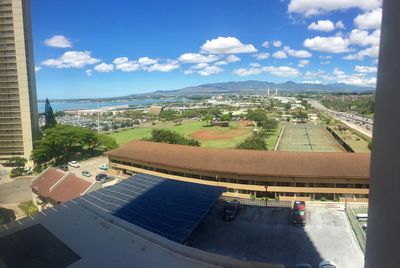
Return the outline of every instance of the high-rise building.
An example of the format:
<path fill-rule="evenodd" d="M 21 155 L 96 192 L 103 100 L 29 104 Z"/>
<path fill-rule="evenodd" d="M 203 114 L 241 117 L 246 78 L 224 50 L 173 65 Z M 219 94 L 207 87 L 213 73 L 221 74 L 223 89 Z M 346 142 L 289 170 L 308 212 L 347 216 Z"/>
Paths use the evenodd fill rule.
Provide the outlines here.
<path fill-rule="evenodd" d="M 1 0 L 0 3 L 0 163 L 5 161 L 12 156 L 20 156 L 29 159 L 33 145 L 33 141 L 37 136 L 39 131 L 38 127 L 37 104 L 34 63 L 33 55 L 31 25 L 30 8 L 30 0 Z"/>

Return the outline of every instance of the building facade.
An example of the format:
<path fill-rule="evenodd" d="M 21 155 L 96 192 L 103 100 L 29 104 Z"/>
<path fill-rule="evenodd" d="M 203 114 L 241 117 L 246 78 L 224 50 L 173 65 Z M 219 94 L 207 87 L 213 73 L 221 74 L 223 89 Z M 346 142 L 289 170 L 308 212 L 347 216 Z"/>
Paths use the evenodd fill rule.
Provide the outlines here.
<path fill-rule="evenodd" d="M 33 141 L 38 135 L 39 131 L 38 126 L 37 103 L 35 75 L 33 55 L 30 10 L 30 0 L 2 0 L 0 3 L 0 163 L 4 163 L 9 158 L 13 156 L 20 156 L 29 159 L 33 145 Z"/>
<path fill-rule="evenodd" d="M 147 173 L 173 179 L 218 186 L 226 187 L 226 196 L 248 197 L 252 196 L 274 198 L 281 200 L 322 200 L 320 199 L 347 201 L 366 201 L 369 193 L 369 177 L 370 153 L 327 153 L 293 152 L 277 152 L 206 148 L 139 141 L 133 141 L 107 153 L 110 168 L 116 172 L 130 175 L 136 173 Z"/>

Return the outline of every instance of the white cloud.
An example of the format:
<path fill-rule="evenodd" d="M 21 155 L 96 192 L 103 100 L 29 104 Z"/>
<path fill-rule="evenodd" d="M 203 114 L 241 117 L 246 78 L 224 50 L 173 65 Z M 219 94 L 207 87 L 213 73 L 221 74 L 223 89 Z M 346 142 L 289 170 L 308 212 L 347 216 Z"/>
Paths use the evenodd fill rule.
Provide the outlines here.
<path fill-rule="evenodd" d="M 120 57 L 115 59 L 114 59 L 113 63 L 115 64 L 115 69 L 125 72 L 131 72 L 136 71 L 140 69 L 140 64 L 136 61 L 131 61 L 126 57 Z"/>
<path fill-rule="evenodd" d="M 257 52 L 257 49 L 251 44 L 245 44 L 241 43 L 241 41 L 234 37 L 220 37 L 211 40 L 207 40 L 205 44 L 203 44 L 201 48 L 202 52 L 213 54 L 226 54 L 247 53 L 253 53 Z"/>
<path fill-rule="evenodd" d="M 235 74 L 241 76 L 257 75 L 262 73 L 264 71 L 260 68 L 250 68 L 248 69 L 244 68 L 241 68 L 233 70 L 233 74 Z"/>
<path fill-rule="evenodd" d="M 180 67 L 179 62 L 176 60 L 168 60 L 164 63 L 157 63 L 147 68 L 149 69 L 146 69 L 150 72 L 157 71 L 164 72 L 168 72 L 176 69 Z"/>
<path fill-rule="evenodd" d="M 344 23 L 340 20 L 336 22 L 335 27 L 337 29 L 345 29 L 345 27 Z"/>
<path fill-rule="evenodd" d="M 287 54 L 287 55 L 299 58 L 307 58 L 312 57 L 312 54 L 309 52 L 305 50 L 296 50 L 292 49 L 288 46 L 286 46 L 285 45 L 284 50 Z"/>
<path fill-rule="evenodd" d="M 196 69 L 201 69 L 205 68 L 209 66 L 208 63 L 199 63 L 196 65 L 194 65 L 189 68 Z"/>
<path fill-rule="evenodd" d="M 86 66 L 97 63 L 101 60 L 91 57 L 91 52 L 87 51 L 68 51 L 58 58 L 54 59 L 49 59 L 42 62 L 42 64 L 49 67 L 60 68 L 81 68 Z"/>
<path fill-rule="evenodd" d="M 183 73 L 186 75 L 192 74 L 196 72 L 195 71 L 191 69 L 187 69 L 189 70 L 185 70 Z"/>
<path fill-rule="evenodd" d="M 264 43 L 263 41 L 262 47 L 267 48 L 269 47 L 269 43 L 270 42 L 266 41 Z"/>
<path fill-rule="evenodd" d="M 261 64 L 257 63 L 250 63 L 249 65 L 252 67 L 261 67 Z"/>
<path fill-rule="evenodd" d="M 300 67 L 304 67 L 310 64 L 310 61 L 308 60 L 300 60 L 297 66 Z"/>
<path fill-rule="evenodd" d="M 220 66 L 221 65 L 226 65 L 229 63 L 225 61 L 217 61 L 219 62 L 215 62 L 214 65 Z"/>
<path fill-rule="evenodd" d="M 318 57 L 321 59 L 330 59 L 333 57 L 329 55 L 322 55 Z"/>
<path fill-rule="evenodd" d="M 326 61 L 320 61 L 320 64 L 325 65 L 327 65 L 331 63 L 332 62 L 328 60 Z"/>
<path fill-rule="evenodd" d="M 54 35 L 54 36 L 44 41 L 45 45 L 52 47 L 63 48 L 68 48 L 72 47 L 72 43 L 69 39 L 62 35 Z"/>
<path fill-rule="evenodd" d="M 291 0 L 288 6 L 288 13 L 297 13 L 308 17 L 325 13 L 337 10 L 344 10 L 352 8 L 358 8 L 362 10 L 370 10 L 381 7 L 382 0 Z"/>
<path fill-rule="evenodd" d="M 356 29 L 353 29 L 350 34 L 349 36 L 349 40 L 351 44 L 362 46 L 369 46 L 367 45 L 377 46 L 379 45 L 380 35 L 380 30 L 376 30 L 371 34 L 370 35 L 368 31 Z"/>
<path fill-rule="evenodd" d="M 114 65 L 112 64 L 101 63 L 101 64 L 95 66 L 94 69 L 95 70 L 99 72 L 109 72 L 113 71 L 114 67 Z"/>
<path fill-rule="evenodd" d="M 231 63 L 235 62 L 240 61 L 240 58 L 234 55 L 228 55 L 225 60 L 226 62 Z"/>
<path fill-rule="evenodd" d="M 343 38 L 338 36 L 332 37 L 324 37 L 316 36 L 316 37 L 309 39 L 304 40 L 303 45 L 308 48 L 314 50 L 322 52 L 335 53 L 339 53 L 348 52 L 349 50 L 348 45 L 349 47 L 349 40 Z"/>
<path fill-rule="evenodd" d="M 380 29 L 381 25 L 382 15 L 382 8 L 377 8 L 377 9 L 358 15 L 354 20 L 355 25 L 360 29 Z"/>
<path fill-rule="evenodd" d="M 366 77 L 365 74 L 361 73 L 363 74 L 357 73 L 359 74 L 343 75 L 337 78 L 337 82 L 342 83 L 359 86 L 375 86 L 376 84 L 376 77 Z"/>
<path fill-rule="evenodd" d="M 276 47 L 281 47 L 282 46 L 282 42 L 280 40 L 276 40 L 272 42 L 273 46 Z"/>
<path fill-rule="evenodd" d="M 344 72 L 338 68 L 337 67 L 333 69 L 333 74 L 337 76 L 344 75 Z"/>
<path fill-rule="evenodd" d="M 92 72 L 94 72 L 90 69 L 86 69 L 88 70 L 85 70 L 85 72 L 88 77 L 92 76 Z"/>
<path fill-rule="evenodd" d="M 343 57 L 343 59 L 348 60 L 363 60 L 365 57 L 378 58 L 379 54 L 379 46 L 374 46 L 361 50 L 358 52 L 354 54 L 350 54 Z"/>
<path fill-rule="evenodd" d="M 333 22 L 329 20 L 320 20 L 316 22 L 312 22 L 308 27 L 309 30 L 313 30 L 327 32 L 333 31 L 335 28 L 335 26 Z"/>
<path fill-rule="evenodd" d="M 308 84 L 324 84 L 319 80 L 306 80 L 301 83 Z"/>
<path fill-rule="evenodd" d="M 364 66 L 356 65 L 355 67 L 355 71 L 361 73 L 373 73 L 377 72 L 377 67 L 373 66 Z"/>
<path fill-rule="evenodd" d="M 223 69 L 217 66 L 211 66 L 207 67 L 197 72 L 201 75 L 204 76 L 208 76 L 210 75 L 219 73 L 223 71 Z"/>
<path fill-rule="evenodd" d="M 184 53 L 177 59 L 180 61 L 184 63 L 203 63 L 212 62 L 216 61 L 220 59 L 220 57 L 215 55 L 204 55 L 197 53 Z"/>
<path fill-rule="evenodd" d="M 257 60 L 268 59 L 270 55 L 270 54 L 266 52 L 261 53 L 255 54 L 253 55 Z"/>
<path fill-rule="evenodd" d="M 274 53 L 272 55 L 273 58 L 282 59 L 287 58 L 287 56 L 286 52 L 282 51 L 284 50 L 280 50 L 278 51 L 277 51 Z"/>
<path fill-rule="evenodd" d="M 37 72 L 41 70 L 43 68 L 40 66 L 35 66 L 35 72 Z"/>
<path fill-rule="evenodd" d="M 159 61 L 156 59 L 152 59 L 148 57 L 142 57 L 138 59 L 138 63 L 143 66 L 148 65 L 155 64 Z"/>
<path fill-rule="evenodd" d="M 269 66 L 267 67 L 263 67 L 263 71 L 267 72 L 275 76 L 282 77 L 296 77 L 300 75 L 300 72 L 296 69 L 291 67 L 285 66 L 281 66 L 277 67 L 273 66 Z"/>

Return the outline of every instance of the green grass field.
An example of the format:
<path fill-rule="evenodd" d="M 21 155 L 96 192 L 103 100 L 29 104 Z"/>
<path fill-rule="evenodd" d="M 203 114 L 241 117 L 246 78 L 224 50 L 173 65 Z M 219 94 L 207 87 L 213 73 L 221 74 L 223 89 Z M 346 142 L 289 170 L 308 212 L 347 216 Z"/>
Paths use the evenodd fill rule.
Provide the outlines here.
<path fill-rule="evenodd" d="M 170 122 L 160 123 L 154 126 L 136 128 L 108 134 L 115 138 L 118 144 L 124 144 L 133 140 L 140 140 L 151 136 L 151 130 L 154 128 L 160 128 L 175 131 L 189 138 L 193 138 L 200 141 L 202 147 L 223 148 L 233 148 L 251 134 L 253 128 L 244 126 L 238 122 L 231 122 L 229 127 L 207 127 L 205 122 L 197 121 L 187 121 L 180 125 L 175 125 Z M 269 150 L 273 150 L 281 128 L 279 126 L 267 140 L 268 148 Z"/>

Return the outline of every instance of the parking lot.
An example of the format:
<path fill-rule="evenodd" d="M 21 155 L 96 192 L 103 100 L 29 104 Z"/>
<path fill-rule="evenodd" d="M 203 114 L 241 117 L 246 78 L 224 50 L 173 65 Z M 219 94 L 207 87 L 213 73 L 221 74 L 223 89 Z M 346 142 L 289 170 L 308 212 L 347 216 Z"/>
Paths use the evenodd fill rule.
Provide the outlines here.
<path fill-rule="evenodd" d="M 223 202 L 218 202 L 193 233 L 189 239 L 193 247 L 207 251 L 245 260 L 283 264 L 288 268 L 294 267 L 298 263 L 308 263 L 315 267 L 323 260 L 333 260 L 341 268 L 355 268 L 364 266 L 364 257 L 346 217 L 345 212 L 331 209 L 315 208 L 307 209 L 307 225 L 303 227 L 295 226 L 290 223 L 290 210 L 286 208 L 279 208 L 248 206 L 242 205 L 236 219 L 230 223 L 221 220 L 224 206 Z"/>

